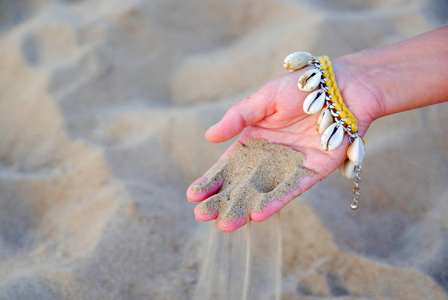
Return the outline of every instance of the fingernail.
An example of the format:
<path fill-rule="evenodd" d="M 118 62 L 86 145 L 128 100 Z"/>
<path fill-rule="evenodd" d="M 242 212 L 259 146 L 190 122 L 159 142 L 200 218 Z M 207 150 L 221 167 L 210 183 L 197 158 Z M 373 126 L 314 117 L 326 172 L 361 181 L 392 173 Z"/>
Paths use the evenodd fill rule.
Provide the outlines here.
<path fill-rule="evenodd" d="M 207 132 L 211 130 L 217 126 L 217 124 L 214 124 L 214 125 L 210 127 L 207 131 Z"/>

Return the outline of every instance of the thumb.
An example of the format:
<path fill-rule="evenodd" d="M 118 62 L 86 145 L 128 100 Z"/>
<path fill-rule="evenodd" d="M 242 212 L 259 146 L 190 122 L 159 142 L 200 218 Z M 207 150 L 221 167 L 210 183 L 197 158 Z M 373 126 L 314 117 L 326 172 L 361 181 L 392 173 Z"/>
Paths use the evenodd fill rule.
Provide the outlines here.
<path fill-rule="evenodd" d="M 267 84 L 261 89 L 252 95 L 230 108 L 219 122 L 208 129 L 205 135 L 208 141 L 214 143 L 218 143 L 226 141 L 238 135 L 246 127 L 254 125 L 275 112 L 275 107 L 274 102 L 276 93 L 276 89 L 271 84 Z"/>

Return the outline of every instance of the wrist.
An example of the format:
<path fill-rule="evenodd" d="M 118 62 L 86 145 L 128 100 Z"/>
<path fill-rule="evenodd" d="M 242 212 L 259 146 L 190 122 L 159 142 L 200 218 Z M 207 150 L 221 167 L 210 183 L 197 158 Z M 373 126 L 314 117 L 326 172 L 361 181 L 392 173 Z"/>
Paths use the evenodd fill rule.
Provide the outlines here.
<path fill-rule="evenodd" d="M 443 79 L 448 77 L 448 69 L 443 67 L 443 62 L 448 60 L 448 41 L 446 37 L 448 33 L 448 26 L 444 27 L 408 40 L 387 46 L 365 50 L 344 56 L 336 60 L 341 64 L 343 72 L 348 73 L 349 81 L 348 85 L 357 84 L 372 95 L 371 100 L 376 103 L 376 107 L 370 106 L 372 121 L 384 116 L 429 105 L 447 101 L 448 87 Z"/>
<path fill-rule="evenodd" d="M 364 135 L 371 122 L 381 117 L 385 114 L 385 104 L 384 106 L 385 96 L 377 79 L 372 73 L 372 69 L 361 63 L 362 59 L 358 53 L 348 55 L 335 59 L 333 62 L 336 78 L 344 101 L 358 120 L 360 127 L 360 133 Z"/>

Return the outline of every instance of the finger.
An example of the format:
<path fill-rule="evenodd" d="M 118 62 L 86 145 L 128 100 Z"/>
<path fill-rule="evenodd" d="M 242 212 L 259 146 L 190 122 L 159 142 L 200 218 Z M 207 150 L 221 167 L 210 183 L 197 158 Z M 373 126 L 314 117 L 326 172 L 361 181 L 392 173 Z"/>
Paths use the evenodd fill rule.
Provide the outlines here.
<path fill-rule="evenodd" d="M 187 190 L 186 196 L 190 202 L 199 202 L 217 193 L 222 186 L 225 180 L 224 174 L 225 164 L 221 163 L 217 163 L 202 177 L 193 182 Z"/>
<path fill-rule="evenodd" d="M 204 200 L 213 195 L 220 189 L 224 182 L 224 177 L 214 179 L 210 180 L 205 177 L 202 177 L 197 180 L 188 188 L 187 193 L 187 197 L 190 202 L 199 202 Z M 209 183 L 213 182 L 213 184 Z"/>
<path fill-rule="evenodd" d="M 275 85 L 271 83 L 266 85 L 261 89 L 251 96 L 248 97 L 242 101 L 230 108 L 220 121 L 205 132 L 206 137 L 210 142 L 217 143 L 226 141 L 237 135 L 246 127 L 253 125 L 262 120 L 267 116 L 271 115 L 275 111 L 274 106 L 274 102 L 276 91 Z"/>
<path fill-rule="evenodd" d="M 273 215 L 277 212 L 293 199 L 296 197 L 286 197 L 283 199 L 277 199 L 271 200 L 265 208 L 261 212 L 257 211 L 252 211 L 250 216 L 253 221 L 257 222 L 261 222 L 265 220 Z"/>
<path fill-rule="evenodd" d="M 217 203 L 222 196 L 218 194 L 213 196 L 202 202 L 195 207 L 194 213 L 197 220 L 205 222 L 205 221 L 209 221 L 213 220 L 217 218 L 219 213 L 219 208 L 217 207 Z"/>
<path fill-rule="evenodd" d="M 226 204 L 220 206 L 219 213 L 217 220 L 217 225 L 220 230 L 224 232 L 231 232 L 236 230 L 241 227 L 247 223 L 249 219 L 249 215 L 246 209 L 246 204 L 250 199 L 244 199 L 232 197 L 232 193 L 229 193 L 226 198 L 227 201 L 220 201 Z M 225 198 L 221 199 L 224 200 Z"/>
<path fill-rule="evenodd" d="M 247 223 L 247 219 L 244 215 L 234 219 L 223 219 L 218 217 L 217 221 L 217 225 L 220 230 L 224 232 L 232 232 L 243 226 Z"/>
<path fill-rule="evenodd" d="M 273 199 L 262 209 L 257 208 L 252 211 L 250 215 L 251 219 L 256 222 L 261 222 L 272 216 L 287 204 L 294 199 L 313 186 L 317 182 L 323 178 L 316 174 L 311 176 L 307 176 L 300 179 L 298 187 L 289 193 L 285 194 L 278 198 Z M 270 197 L 269 193 L 264 197 L 268 198 Z M 260 203 L 267 201 L 264 198 Z M 287 182 L 283 183 L 287 185 Z"/>

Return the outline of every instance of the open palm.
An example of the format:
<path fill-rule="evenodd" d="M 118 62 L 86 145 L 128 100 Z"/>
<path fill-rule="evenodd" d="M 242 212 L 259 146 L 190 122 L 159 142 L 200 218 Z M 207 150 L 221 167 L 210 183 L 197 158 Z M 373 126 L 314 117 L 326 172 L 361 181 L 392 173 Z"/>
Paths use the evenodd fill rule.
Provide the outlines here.
<path fill-rule="evenodd" d="M 314 172 L 314 175 L 302 178 L 294 191 L 283 198 L 274 205 L 260 213 L 251 212 L 250 218 L 255 221 L 262 221 L 268 218 L 286 204 L 319 181 L 334 171 L 346 158 L 346 150 L 349 144 L 348 137 L 345 136 L 341 146 L 331 151 L 323 151 L 320 144 L 321 136 L 316 130 L 318 114 L 308 115 L 303 112 L 302 104 L 308 93 L 301 91 L 297 88 L 297 80 L 305 70 L 301 70 L 286 75 L 267 84 L 254 94 L 229 109 L 221 121 L 209 129 L 206 133 L 206 138 L 211 142 L 223 142 L 241 133 L 237 140 L 223 155 L 220 160 L 225 160 L 230 154 L 233 148 L 240 143 L 245 144 L 250 138 L 265 139 L 270 142 L 285 145 L 295 150 L 304 153 L 306 158 L 302 166 Z M 380 104 L 380 95 L 377 88 L 360 82 L 370 82 L 363 77 L 361 69 L 345 63 L 341 59 L 341 63 L 335 62 L 334 67 L 340 89 L 346 104 L 358 120 L 358 130 L 363 136 L 371 123 L 379 114 Z M 193 193 L 192 187 L 207 180 L 203 177 L 194 182 L 187 191 L 187 197 L 192 202 L 200 202 L 218 193 L 225 179 L 221 180 L 207 191 Z M 232 231 L 245 224 L 247 220 L 241 220 L 237 222 L 220 218 L 219 214 L 205 216 L 196 208 L 195 213 L 197 220 L 203 221 L 218 218 L 218 226 L 225 231 Z"/>

